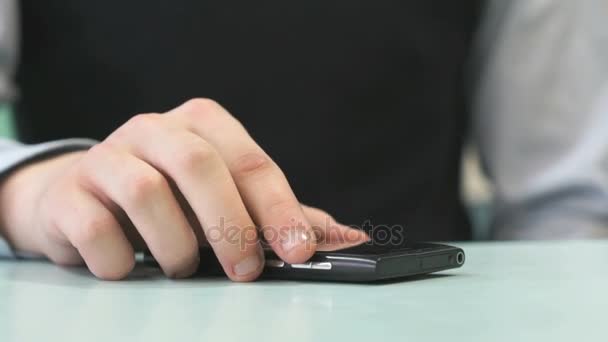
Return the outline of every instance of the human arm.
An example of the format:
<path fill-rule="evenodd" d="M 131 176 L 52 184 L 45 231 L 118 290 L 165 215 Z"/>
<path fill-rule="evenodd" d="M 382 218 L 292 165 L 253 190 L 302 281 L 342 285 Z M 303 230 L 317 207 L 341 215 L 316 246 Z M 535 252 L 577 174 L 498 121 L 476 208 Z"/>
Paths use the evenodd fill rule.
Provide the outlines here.
<path fill-rule="evenodd" d="M 497 1 L 490 1 L 481 33 L 475 64 L 479 72 L 475 85 L 474 103 L 477 141 L 485 168 L 494 186 L 495 194 L 495 218 L 493 224 L 493 236 L 499 239 L 548 239 L 608 237 L 608 62 L 608 30 L 604 24 L 608 6 L 604 1 L 533 0 Z"/>

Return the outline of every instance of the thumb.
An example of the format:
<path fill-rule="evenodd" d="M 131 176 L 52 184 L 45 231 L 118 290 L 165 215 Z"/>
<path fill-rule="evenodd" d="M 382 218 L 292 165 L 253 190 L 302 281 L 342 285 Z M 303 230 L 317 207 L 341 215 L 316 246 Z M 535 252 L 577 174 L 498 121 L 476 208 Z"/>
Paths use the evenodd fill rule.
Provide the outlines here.
<path fill-rule="evenodd" d="M 312 226 L 317 238 L 317 251 L 334 251 L 356 246 L 370 241 L 370 237 L 364 232 L 339 223 L 330 215 L 326 212 L 317 208 L 302 205 L 302 209 Z"/>

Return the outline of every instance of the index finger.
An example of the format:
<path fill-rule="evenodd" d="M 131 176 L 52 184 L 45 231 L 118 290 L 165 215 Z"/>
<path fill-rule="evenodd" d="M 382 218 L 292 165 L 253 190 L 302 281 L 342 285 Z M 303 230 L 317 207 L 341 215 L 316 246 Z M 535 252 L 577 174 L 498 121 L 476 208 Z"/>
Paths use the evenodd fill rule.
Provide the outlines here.
<path fill-rule="evenodd" d="M 289 263 L 299 263 L 308 260 L 316 250 L 316 239 L 311 226 L 303 212 L 298 201 L 281 169 L 277 165 L 252 138 L 241 124 L 221 106 L 210 100 L 201 99 L 190 101 L 168 113 L 188 128 L 214 146 L 223 158 L 234 180 L 243 201 L 256 224 L 260 227 L 266 240 L 273 250 L 284 260 Z"/>

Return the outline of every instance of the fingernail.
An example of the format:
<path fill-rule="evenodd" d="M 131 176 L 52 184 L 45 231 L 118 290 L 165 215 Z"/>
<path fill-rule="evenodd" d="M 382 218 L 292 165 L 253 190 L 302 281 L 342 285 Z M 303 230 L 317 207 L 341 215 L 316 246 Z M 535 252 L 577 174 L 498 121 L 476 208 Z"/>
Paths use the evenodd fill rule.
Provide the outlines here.
<path fill-rule="evenodd" d="M 244 276 L 252 273 L 258 270 L 261 266 L 261 261 L 259 257 L 254 255 L 255 256 L 250 256 L 237 263 L 233 268 L 234 273 L 238 276 Z"/>
<path fill-rule="evenodd" d="M 297 247 L 303 245 L 308 245 L 312 241 L 312 237 L 308 231 L 299 231 L 293 234 L 289 234 L 286 240 L 282 241 L 281 245 L 284 252 L 288 254 L 292 250 Z"/>

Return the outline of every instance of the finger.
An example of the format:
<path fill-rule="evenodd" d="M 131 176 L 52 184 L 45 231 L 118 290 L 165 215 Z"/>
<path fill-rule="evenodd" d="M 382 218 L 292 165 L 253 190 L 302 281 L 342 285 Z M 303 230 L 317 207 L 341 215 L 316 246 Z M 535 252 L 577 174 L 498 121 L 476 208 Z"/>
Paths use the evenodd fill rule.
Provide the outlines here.
<path fill-rule="evenodd" d="M 180 278 L 192 275 L 198 267 L 199 260 L 197 240 L 174 196 L 164 176 L 151 166 L 131 155 L 102 143 L 92 148 L 83 161 L 86 170 L 83 175 L 86 184 L 91 186 L 94 192 L 103 193 L 123 209 L 168 277 Z"/>
<path fill-rule="evenodd" d="M 256 228 L 243 203 L 229 171 L 220 156 L 214 148 L 198 136 L 188 130 L 169 127 L 166 120 L 161 123 L 159 117 L 151 116 L 144 116 L 131 123 L 133 127 L 130 132 L 119 137 L 131 149 L 133 153 L 169 176 L 175 183 L 195 213 L 208 241 L 226 273 L 232 279 L 238 281 L 249 281 L 258 277 L 264 266 L 263 252 L 258 240 Z M 155 136 L 154 140 L 146 140 L 145 136 Z"/>
<path fill-rule="evenodd" d="M 370 241 L 370 237 L 363 231 L 346 226 L 337 222 L 333 217 L 323 210 L 316 208 L 302 205 L 304 213 L 310 221 L 317 238 L 318 243 L 317 248 L 318 251 L 333 251 L 356 246 Z"/>
<path fill-rule="evenodd" d="M 71 226 L 65 219 L 70 217 L 64 214 L 65 212 L 72 213 L 74 210 L 73 205 L 68 207 L 67 203 L 72 203 L 79 204 L 79 200 L 74 201 L 76 196 L 70 192 L 73 190 L 66 190 L 65 186 L 65 182 L 59 182 L 52 185 L 43 196 L 54 198 L 58 198 L 54 194 L 61 194 L 62 201 L 50 200 L 41 200 L 39 205 L 40 217 L 45 218 L 41 220 L 41 229 L 44 239 L 42 239 L 42 252 L 54 263 L 63 266 L 76 266 L 85 264 L 85 263 L 79 252 L 70 241 L 63 231 Z"/>
<path fill-rule="evenodd" d="M 199 246 L 209 246 L 203 229 L 194 211 L 190 205 L 173 180 L 169 179 L 171 186 L 172 191 L 180 206 L 185 215 L 188 222 L 192 228 L 198 241 Z"/>
<path fill-rule="evenodd" d="M 234 181 L 249 212 L 262 231 L 267 242 L 283 260 L 292 263 L 303 262 L 311 257 L 316 248 L 315 236 L 285 176 L 281 170 L 249 135 L 239 122 L 220 106 L 209 100 L 193 100 L 170 112 L 171 116 L 210 143 L 217 149 L 228 167 Z"/>
<path fill-rule="evenodd" d="M 45 256 L 55 264 L 62 266 L 78 266 L 86 264 L 79 252 L 69 240 L 64 232 L 59 229 L 66 229 L 67 225 L 63 224 L 60 225 L 58 220 L 55 217 L 58 211 L 55 211 L 55 213 L 51 215 L 53 224 L 44 227 L 45 236 L 46 238 L 42 244 L 42 251 Z"/>
<path fill-rule="evenodd" d="M 62 200 L 58 202 L 51 223 L 52 227 L 46 228 L 64 235 L 63 243 L 57 239 L 52 239 L 57 243 L 53 246 L 49 246 L 47 253 L 52 260 L 66 260 L 71 257 L 74 250 L 77 250 L 91 272 L 100 279 L 109 280 L 116 280 L 124 278 L 131 272 L 135 263 L 134 252 L 113 214 L 99 201 L 95 197 L 81 189 L 66 191 L 62 194 Z M 68 241 L 75 249 L 65 248 Z"/>
<path fill-rule="evenodd" d="M 147 245 L 131 221 L 125 211 L 106 194 L 96 190 L 88 186 L 87 191 L 91 192 L 98 201 L 108 210 L 112 213 L 135 252 L 146 251 L 147 249 Z"/>

